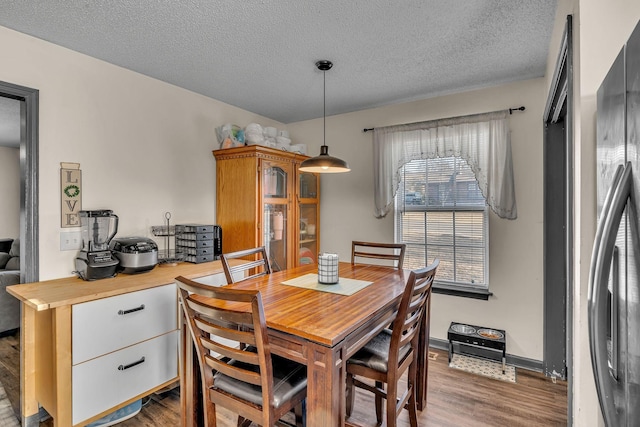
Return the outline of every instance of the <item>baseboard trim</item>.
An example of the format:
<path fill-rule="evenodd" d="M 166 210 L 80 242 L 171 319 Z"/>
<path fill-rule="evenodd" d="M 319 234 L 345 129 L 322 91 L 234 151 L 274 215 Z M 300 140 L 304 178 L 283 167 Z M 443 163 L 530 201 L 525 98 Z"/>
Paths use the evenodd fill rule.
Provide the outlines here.
<path fill-rule="evenodd" d="M 543 371 L 543 365 L 542 361 L 527 358 L 520 356 L 512 355 L 507 353 L 506 358 L 507 364 L 520 368 L 542 373 Z M 431 347 L 449 352 L 449 341 L 441 339 L 434 338 L 430 338 L 429 343 L 430 347 Z"/>

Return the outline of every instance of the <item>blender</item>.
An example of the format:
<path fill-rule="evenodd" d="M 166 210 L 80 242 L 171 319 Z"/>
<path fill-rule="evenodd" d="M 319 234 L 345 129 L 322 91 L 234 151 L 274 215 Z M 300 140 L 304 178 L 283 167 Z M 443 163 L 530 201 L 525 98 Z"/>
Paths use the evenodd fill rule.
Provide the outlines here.
<path fill-rule="evenodd" d="M 89 211 L 80 211 L 79 214 L 81 222 L 81 232 L 83 247 L 75 260 L 76 272 L 83 280 L 96 280 L 115 276 L 117 267 L 119 263 L 118 259 L 114 257 L 109 247 L 110 242 L 117 232 L 118 222 L 118 217 L 110 210 L 93 210 Z"/>

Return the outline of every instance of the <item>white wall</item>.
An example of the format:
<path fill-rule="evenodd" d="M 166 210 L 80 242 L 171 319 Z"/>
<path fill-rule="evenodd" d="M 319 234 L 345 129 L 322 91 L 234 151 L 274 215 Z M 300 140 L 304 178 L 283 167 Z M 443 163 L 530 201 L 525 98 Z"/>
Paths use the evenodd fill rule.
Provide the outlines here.
<path fill-rule="evenodd" d="M 0 147 L 0 238 L 15 238 L 19 237 L 20 215 L 20 173 L 19 148 Z"/>
<path fill-rule="evenodd" d="M 60 162 L 80 162 L 82 172 L 84 209 L 111 208 L 120 218 L 119 236 L 133 235 L 150 236 L 150 226 L 164 224 L 164 213 L 169 210 L 173 216 L 172 221 L 215 223 L 215 161 L 210 151 L 218 147 L 214 128 L 225 123 L 234 123 L 245 127 L 250 121 L 282 128 L 281 124 L 220 102 L 14 31 L 0 26 L 0 50 L 2 57 L 0 80 L 39 90 L 40 111 L 39 156 L 40 280 L 73 275 L 75 251 L 60 251 L 60 232 L 72 230 L 60 228 Z"/>
<path fill-rule="evenodd" d="M 362 132 L 366 128 L 486 112 L 525 105 L 526 111 L 511 116 L 512 142 L 518 212 L 518 219 L 509 221 L 490 214 L 490 269 L 489 286 L 494 295 L 489 301 L 484 301 L 436 294 L 433 299 L 431 325 L 431 337 L 445 339 L 451 320 L 504 329 L 507 331 L 507 347 L 508 353 L 537 360 L 542 360 L 542 118 L 545 95 L 545 79 L 536 79 L 497 87 L 328 117 L 326 122 L 327 142 L 331 154 L 347 160 L 352 170 L 349 174 L 322 175 L 321 236 L 322 250 L 336 251 L 342 260 L 350 259 L 351 240 L 394 241 L 394 218 L 391 214 L 385 219 L 376 219 L 373 215 L 373 179 L 372 134 Z M 294 140 L 305 138 L 311 155 L 317 155 L 322 141 L 322 119 L 289 124 L 289 131 Z"/>

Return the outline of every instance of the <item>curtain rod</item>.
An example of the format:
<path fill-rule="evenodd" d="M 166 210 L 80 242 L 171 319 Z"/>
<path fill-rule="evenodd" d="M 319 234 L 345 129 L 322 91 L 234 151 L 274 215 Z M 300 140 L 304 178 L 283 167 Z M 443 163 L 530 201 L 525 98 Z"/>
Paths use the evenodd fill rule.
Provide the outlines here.
<path fill-rule="evenodd" d="M 513 114 L 514 111 L 525 111 L 525 106 L 519 106 L 521 107 L 513 108 L 509 108 L 508 110 L 510 115 Z M 373 131 L 375 128 L 366 128 L 362 130 L 364 131 L 363 132 Z"/>

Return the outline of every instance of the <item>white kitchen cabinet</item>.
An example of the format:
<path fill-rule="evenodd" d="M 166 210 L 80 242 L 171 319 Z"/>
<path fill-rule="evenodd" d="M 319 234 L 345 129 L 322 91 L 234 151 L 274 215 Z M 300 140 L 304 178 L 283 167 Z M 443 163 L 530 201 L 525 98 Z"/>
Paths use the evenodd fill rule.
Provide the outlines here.
<path fill-rule="evenodd" d="M 120 349 L 177 329 L 177 290 L 174 284 L 162 286 L 74 305 L 72 307 L 72 361 L 73 365 Z"/>
<path fill-rule="evenodd" d="M 175 284 L 171 284 L 78 304 L 72 305 L 72 417 L 74 425 L 135 397 L 168 381 L 177 376 L 177 347 L 178 343 L 177 320 L 177 292 Z"/>
<path fill-rule="evenodd" d="M 177 373 L 178 353 L 178 330 L 166 334 L 76 365 L 72 367 L 72 397 L 73 425 L 78 423 L 146 392 L 176 377 Z"/>

